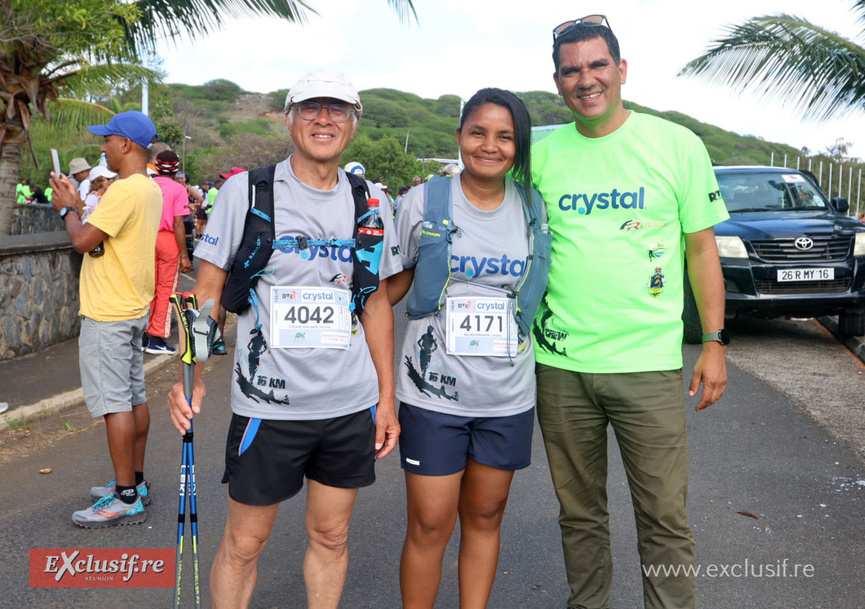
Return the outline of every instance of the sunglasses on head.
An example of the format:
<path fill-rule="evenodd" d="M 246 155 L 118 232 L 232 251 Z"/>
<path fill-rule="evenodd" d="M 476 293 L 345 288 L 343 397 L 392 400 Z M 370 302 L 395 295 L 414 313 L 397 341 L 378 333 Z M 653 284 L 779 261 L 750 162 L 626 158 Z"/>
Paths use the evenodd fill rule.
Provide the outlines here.
<path fill-rule="evenodd" d="M 554 42 L 559 37 L 569 32 L 578 25 L 582 25 L 587 27 L 606 26 L 611 32 L 611 28 L 605 15 L 597 14 L 593 14 L 581 18 L 564 22 L 552 30 Z"/>

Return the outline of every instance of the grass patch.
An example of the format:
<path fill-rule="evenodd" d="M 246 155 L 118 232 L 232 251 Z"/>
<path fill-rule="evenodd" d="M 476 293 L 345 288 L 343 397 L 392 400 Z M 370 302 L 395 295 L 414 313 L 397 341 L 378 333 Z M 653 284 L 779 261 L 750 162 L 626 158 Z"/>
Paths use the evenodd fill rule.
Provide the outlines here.
<path fill-rule="evenodd" d="M 8 425 L 9 430 L 14 431 L 25 430 L 29 429 L 27 420 L 23 417 L 14 420 L 7 416 L 3 416 Z"/>

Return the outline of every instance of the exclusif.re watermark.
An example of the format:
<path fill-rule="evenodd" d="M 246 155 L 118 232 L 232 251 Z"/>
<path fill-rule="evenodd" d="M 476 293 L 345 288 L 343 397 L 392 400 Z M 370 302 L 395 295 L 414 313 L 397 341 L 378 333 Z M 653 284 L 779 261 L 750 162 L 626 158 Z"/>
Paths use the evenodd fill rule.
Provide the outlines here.
<path fill-rule="evenodd" d="M 30 587 L 68 587 L 72 588 L 87 587 L 174 587 L 175 554 L 173 549 L 156 548 L 114 549 L 52 548 L 52 549 L 30 549 Z"/>
<path fill-rule="evenodd" d="M 804 563 L 791 563 L 788 557 L 773 563 L 752 562 L 747 558 L 741 563 L 697 565 L 643 565 L 643 574 L 648 577 L 674 577 L 678 576 L 704 578 L 794 578 L 801 577 L 810 578 L 815 576 L 815 568 L 812 564 Z"/>

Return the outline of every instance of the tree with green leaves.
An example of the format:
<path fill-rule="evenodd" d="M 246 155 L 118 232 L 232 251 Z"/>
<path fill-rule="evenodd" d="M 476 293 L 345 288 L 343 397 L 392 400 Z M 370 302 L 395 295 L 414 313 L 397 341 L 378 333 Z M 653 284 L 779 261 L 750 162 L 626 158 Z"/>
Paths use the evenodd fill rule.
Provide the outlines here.
<path fill-rule="evenodd" d="M 114 87 L 153 78 L 153 72 L 142 67 L 138 60 L 145 52 L 154 52 L 157 41 L 163 38 L 196 38 L 218 29 L 225 20 L 252 15 L 282 18 L 291 22 L 303 23 L 308 13 L 315 13 L 304 0 L 109 0 L 0 0 L 0 235 L 9 234 L 22 148 L 29 141 L 28 134 L 33 114 L 40 114 L 49 120 L 58 115 L 56 102 L 63 97 L 81 98 L 89 91 Z M 412 0 L 386 0 L 402 19 L 415 14 Z M 80 120 L 84 113 L 92 113 L 95 108 L 78 103 L 77 126 L 90 121 Z M 110 117 L 110 109 L 95 109 Z"/>
<path fill-rule="evenodd" d="M 135 23 L 140 13 L 134 6 L 117 0 L 71 0 L 67 2 L 45 2 L 41 0 L 0 0 L 0 124 L 0 235 L 8 234 L 22 149 L 29 141 L 29 133 L 34 113 L 47 119 L 64 117 L 74 121 L 84 115 L 91 116 L 100 110 L 78 100 L 68 103 L 65 112 L 56 103 L 63 96 L 88 87 L 105 86 L 109 83 L 145 73 L 123 62 L 131 58 L 127 50 L 125 23 Z M 97 63 L 110 57 L 120 60 L 103 66 Z M 112 113 L 106 109 L 101 108 L 108 116 Z"/>
<path fill-rule="evenodd" d="M 761 97 L 793 103 L 795 110 L 804 117 L 821 120 L 865 109 L 865 51 L 861 41 L 851 40 L 799 17 L 781 14 L 752 18 L 741 24 L 727 26 L 723 37 L 712 42 L 708 51 L 690 62 L 680 71 L 680 75 L 701 77 L 712 83 L 727 86 L 737 91 L 756 92 Z M 865 26 L 865 0 L 854 0 L 852 10 L 861 26 Z"/>
<path fill-rule="evenodd" d="M 366 178 L 375 182 L 381 178 L 395 193 L 402 184 L 411 185 L 413 176 L 420 174 L 421 164 L 414 157 L 406 153 L 398 140 L 391 136 L 387 135 L 378 140 L 373 140 L 366 134 L 358 133 L 343 154 L 342 159 L 343 164 L 353 161 L 361 163 L 366 171 Z"/>

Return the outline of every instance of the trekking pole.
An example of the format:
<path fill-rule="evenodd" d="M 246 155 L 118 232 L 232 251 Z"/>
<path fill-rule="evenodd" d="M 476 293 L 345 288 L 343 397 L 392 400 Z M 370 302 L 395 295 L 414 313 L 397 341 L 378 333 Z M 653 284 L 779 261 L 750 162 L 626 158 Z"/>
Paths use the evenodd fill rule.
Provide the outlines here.
<path fill-rule="evenodd" d="M 184 396 L 190 409 L 192 404 L 195 365 L 198 360 L 206 361 L 216 330 L 216 324 L 210 319 L 209 314 L 213 306 L 213 300 L 208 300 L 200 312 L 197 306 L 197 299 L 194 293 L 175 293 L 170 296 L 170 301 L 178 315 L 179 324 L 183 327 L 185 339 L 185 351 L 181 359 Z M 190 419 L 190 427 L 183 437 L 183 443 L 179 497 L 177 544 L 176 551 L 176 571 L 175 608 L 179 608 L 181 597 L 183 547 L 185 532 L 186 508 L 186 499 L 189 498 L 189 516 L 192 536 L 194 581 L 196 608 L 200 609 L 200 579 L 198 549 L 198 532 L 193 435 L 193 423 Z"/>

